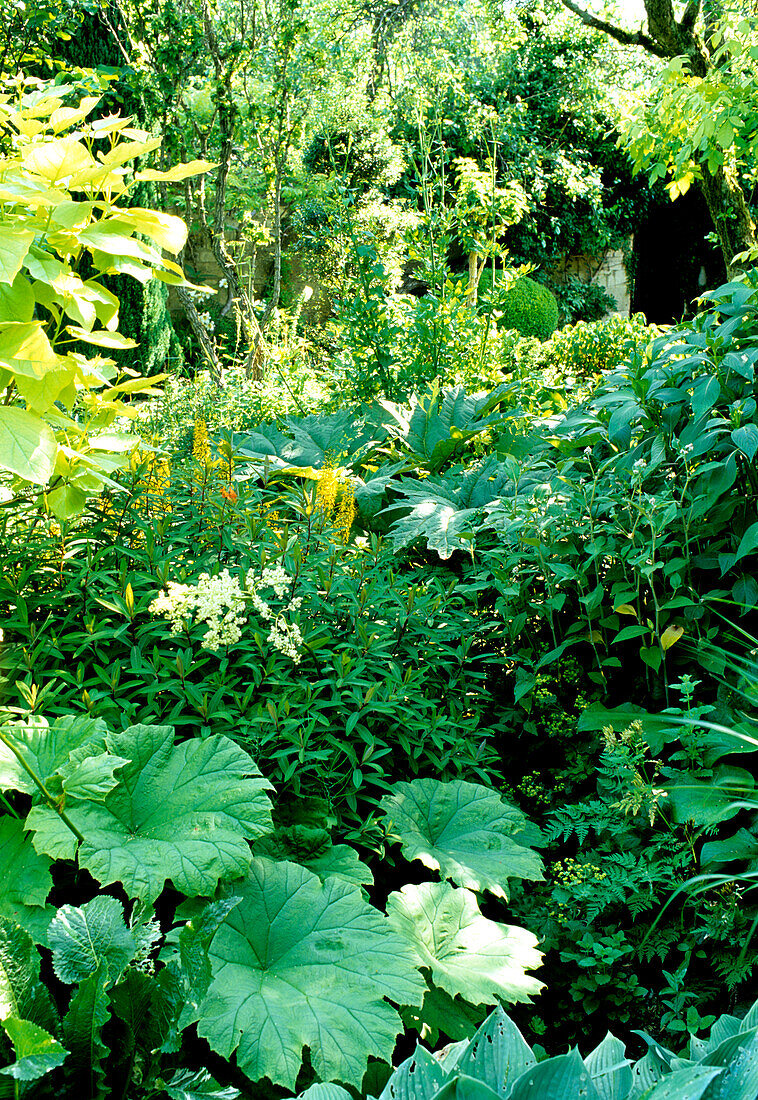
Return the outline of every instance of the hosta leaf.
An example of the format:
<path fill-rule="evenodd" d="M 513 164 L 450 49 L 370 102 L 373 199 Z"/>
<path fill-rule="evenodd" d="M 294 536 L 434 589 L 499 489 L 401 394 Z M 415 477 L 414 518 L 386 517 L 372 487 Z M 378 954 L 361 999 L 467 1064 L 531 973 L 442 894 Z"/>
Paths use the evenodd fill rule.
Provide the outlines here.
<path fill-rule="evenodd" d="M 594 1085 L 587 1069 L 577 1051 L 573 1051 L 568 1054 L 547 1059 L 532 1067 L 523 1074 L 515 1084 L 509 1096 L 509 1100 L 555 1100 L 566 1100 L 570 1097 L 585 1100 L 600 1100 L 600 1095 Z"/>
<path fill-rule="evenodd" d="M 444 1083 L 447 1075 L 436 1058 L 424 1048 L 418 1045 L 413 1055 L 401 1063 L 394 1072 L 380 1096 L 378 1100 L 432 1100 Z"/>
<path fill-rule="evenodd" d="M 110 1007 L 107 989 L 109 982 L 106 966 L 102 964 L 98 971 L 82 981 L 73 996 L 63 1023 L 63 1037 L 70 1055 L 66 1070 L 79 1082 L 82 1091 L 78 1095 L 86 1095 L 94 1100 L 104 1100 L 106 1095 L 103 1063 L 108 1054 L 108 1049 L 102 1038 L 102 1030 L 110 1017 Z"/>
<path fill-rule="evenodd" d="M 633 1080 L 630 1062 L 625 1058 L 625 1045 L 608 1031 L 604 1039 L 584 1060 L 586 1066 L 602 1100 L 626 1100 L 632 1087 Z"/>
<path fill-rule="evenodd" d="M 135 937 L 125 924 L 123 906 L 118 900 L 102 894 L 79 908 L 69 905 L 62 906 L 51 923 L 48 932 L 48 942 L 53 954 L 53 967 L 60 980 L 67 984 L 77 984 L 100 969 L 114 983 L 136 955 Z"/>
<path fill-rule="evenodd" d="M 2 1019 L 2 1026 L 12 1043 L 17 1060 L 8 1067 L 0 1068 L 0 1072 L 17 1080 L 27 1082 L 36 1080 L 62 1064 L 68 1053 L 47 1031 L 30 1021 L 13 1016 Z"/>
<path fill-rule="evenodd" d="M 53 885 L 50 870 L 51 860 L 35 851 L 21 821 L 7 816 L 0 818 L 0 915 L 16 921 L 40 942 L 55 909 L 44 904 Z"/>
<path fill-rule="evenodd" d="M 517 1027 L 509 1018 L 501 1007 L 497 1006 L 476 1032 L 465 1051 L 456 1064 L 456 1072 L 484 1081 L 504 1096 L 508 1095 L 518 1077 L 536 1063 L 536 1058 Z"/>
<path fill-rule="evenodd" d="M 231 1086 L 221 1086 L 205 1070 L 195 1071 L 183 1069 L 175 1072 L 170 1081 L 165 1084 L 164 1091 L 171 1100 L 236 1100 L 240 1095 L 239 1090 Z"/>
<path fill-rule="evenodd" d="M 542 983 L 525 972 L 541 963 L 541 954 L 536 950 L 537 940 L 533 934 L 523 929 L 490 921 L 481 914 L 474 895 L 469 890 L 452 888 L 448 883 L 426 883 L 419 885 L 410 885 L 390 895 L 386 906 L 391 925 L 414 949 L 419 965 L 429 968 L 434 982 L 452 996 L 458 995 L 475 1004 L 494 1004 L 499 999 L 510 1002 L 527 1001 L 542 988 Z"/>
<path fill-rule="evenodd" d="M 408 860 L 416 859 L 460 885 L 476 891 L 488 890 L 498 896 L 507 897 L 507 878 L 542 879 L 542 865 L 540 857 L 526 845 L 540 836 L 517 809 L 502 802 L 498 794 L 483 786 L 461 781 L 444 782 L 433 779 L 418 779 L 408 783 L 396 783 L 391 794 L 382 798 L 381 807 L 401 843 L 403 853 Z"/>
<path fill-rule="evenodd" d="M 78 851 L 79 863 L 104 885 L 120 881 L 128 895 L 152 903 L 169 879 L 176 889 L 190 896 L 210 896 L 221 879 L 245 875 L 251 856 L 247 841 L 271 830 L 270 805 L 265 792 L 270 786 L 260 775 L 249 754 L 221 735 L 174 744 L 174 729 L 160 726 L 132 726 L 107 738 L 108 751 L 131 761 L 121 769 L 118 786 L 101 801 L 70 800 L 66 810 L 85 838 Z M 27 826 L 37 831 L 36 848 L 49 851 L 57 839 L 64 843 L 66 827 L 48 807 L 35 807 L 27 820 Z"/>
<path fill-rule="evenodd" d="M 26 722 L 10 722 L 5 725 L 4 733 L 10 735 L 29 766 L 46 784 L 68 761 L 71 753 L 85 746 L 90 746 L 93 752 L 105 748 L 106 725 L 102 720 L 81 716 L 70 716 L 58 718 L 51 725 L 42 717 L 33 714 Z M 39 794 L 36 785 L 8 747 L 0 742 L 0 788 L 16 790 L 33 795 Z"/>
<path fill-rule="evenodd" d="M 29 1020 L 52 1032 L 57 1030 L 57 1016 L 47 989 L 39 978 L 41 958 L 30 936 L 14 922 L 0 917 L 0 1019 L 11 1016 Z"/>
<path fill-rule="evenodd" d="M 236 1051 L 238 1065 L 253 1081 L 265 1077 L 293 1089 L 306 1045 L 309 1049 L 311 1065 L 320 1077 L 360 1085 L 369 1055 L 389 1059 L 401 1026 L 400 1017 L 384 998 L 403 1004 L 420 1003 L 424 987 L 409 946 L 392 929 L 384 916 L 365 902 L 356 888 L 332 876 L 323 883 L 312 873 L 294 864 L 254 859 L 247 881 L 234 889 L 243 898 L 217 931 L 210 950 L 214 976 L 208 997 L 201 1007 L 198 1031 L 224 1058 Z"/>
<path fill-rule="evenodd" d="M 677 1070 L 664 1076 L 661 1081 L 643 1094 L 639 1100 L 697 1100 L 710 1095 L 721 1097 L 725 1100 L 731 1094 L 715 1092 L 711 1094 L 711 1085 L 722 1071 L 710 1068 L 697 1066 Z M 718 1089 L 720 1081 L 713 1086 Z"/>

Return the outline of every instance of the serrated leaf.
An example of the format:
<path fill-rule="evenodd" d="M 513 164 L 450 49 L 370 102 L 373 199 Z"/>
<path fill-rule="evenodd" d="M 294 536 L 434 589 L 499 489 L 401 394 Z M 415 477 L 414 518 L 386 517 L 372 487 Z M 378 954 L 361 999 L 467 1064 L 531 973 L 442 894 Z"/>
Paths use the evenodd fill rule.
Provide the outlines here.
<path fill-rule="evenodd" d="M 231 1086 L 221 1086 L 204 1070 L 194 1071 L 187 1069 L 182 1069 L 175 1072 L 170 1081 L 165 1084 L 164 1091 L 171 1100 L 236 1100 L 240 1095 L 239 1090 Z M 336 1098 L 329 1098 L 325 1097 L 321 1100 L 336 1100 Z"/>
<path fill-rule="evenodd" d="M 69 905 L 62 906 L 51 923 L 48 932 L 48 942 L 53 954 L 53 967 L 59 979 L 66 984 L 76 984 L 100 970 L 113 984 L 135 956 L 136 948 L 134 937 L 125 924 L 123 906 L 118 900 L 101 894 L 79 908 Z"/>
<path fill-rule="evenodd" d="M 4 733 L 9 734 L 28 765 L 46 784 L 68 762 L 70 754 L 85 746 L 105 748 L 106 725 L 102 720 L 81 716 L 70 716 L 58 718 L 50 726 L 44 718 L 34 715 L 24 722 L 9 722 L 4 727 Z M 0 743 L 0 788 L 7 790 L 17 790 L 29 795 L 38 795 L 37 787 L 6 744 Z"/>
<path fill-rule="evenodd" d="M 54 435 L 50 427 L 35 414 L 15 406 L 0 406 L 0 468 L 7 470 L 34 484 L 45 485 L 53 475 L 58 448 Z"/>
<path fill-rule="evenodd" d="M 73 996 L 63 1023 L 63 1036 L 65 1044 L 70 1053 L 67 1070 L 81 1086 L 83 1094 L 95 1100 L 105 1100 L 106 1094 L 103 1064 L 108 1054 L 108 1049 L 102 1038 L 102 1029 L 110 1018 L 110 1007 L 107 989 L 109 981 L 104 963 L 98 971 L 82 981 Z"/>
<path fill-rule="evenodd" d="M 0 1019 L 9 1016 L 15 1016 L 38 1024 L 49 1031 L 55 1032 L 57 1027 L 57 1016 L 49 992 L 39 977 L 41 960 L 39 953 L 30 936 L 13 921 L 0 917 Z"/>
<path fill-rule="evenodd" d="M 497 896 L 507 898 L 507 877 L 536 880 L 543 878 L 541 858 L 525 844 L 539 836 L 519 810 L 502 802 L 498 794 L 483 786 L 458 780 L 444 782 L 433 779 L 416 779 L 409 783 L 396 783 L 391 794 L 382 799 L 381 808 L 400 840 L 403 853 L 408 860 L 416 859 L 460 885 L 476 891 L 488 890 Z"/>
<path fill-rule="evenodd" d="M 183 990 L 183 1004 L 177 1019 L 178 1032 L 198 1018 L 199 1006 L 207 995 L 212 978 L 212 967 L 210 959 L 210 945 L 218 929 L 242 899 L 236 895 L 209 904 L 182 928 L 179 935 L 179 976 Z"/>
<path fill-rule="evenodd" d="M 236 1051 L 237 1064 L 253 1081 L 265 1076 L 292 1089 L 301 1065 L 303 1048 L 308 1046 L 312 1066 L 320 1077 L 360 1085 L 369 1055 L 389 1059 L 401 1026 L 400 1018 L 384 998 L 403 1004 L 420 1003 L 425 986 L 414 965 L 413 953 L 380 912 L 368 905 L 354 887 L 333 877 L 322 884 L 314 874 L 294 864 L 254 859 L 248 879 L 235 890 L 242 899 L 217 931 L 210 950 L 214 976 L 208 997 L 201 1007 L 198 1031 L 224 1058 Z"/>
<path fill-rule="evenodd" d="M 11 1066 L 0 1068 L 0 1073 L 11 1077 L 18 1081 L 28 1082 L 37 1080 L 63 1063 L 68 1053 L 60 1043 L 44 1029 L 29 1021 L 15 1016 L 7 1016 L 0 1021 L 2 1027 L 13 1044 L 16 1060 Z"/>
<path fill-rule="evenodd" d="M 373 883 L 372 871 L 360 860 L 356 851 L 348 845 L 342 844 L 328 846 L 325 851 L 309 856 L 300 856 L 293 851 L 293 846 L 287 843 L 286 838 L 280 830 L 255 842 L 253 849 L 255 855 L 276 861 L 287 860 L 298 863 L 315 873 L 322 881 L 331 875 L 335 875 L 359 887 Z"/>
<path fill-rule="evenodd" d="M 0 916 L 14 920 L 40 942 L 54 911 L 52 907 L 45 904 L 52 885 L 50 870 L 51 860 L 35 851 L 21 821 L 5 815 L 0 818 Z"/>
<path fill-rule="evenodd" d="M 536 1062 L 536 1058 L 519 1030 L 499 1005 L 487 1018 L 470 1041 L 468 1047 L 456 1064 L 456 1072 L 484 1081 L 503 1096 L 508 1095 L 516 1080 Z"/>
<path fill-rule="evenodd" d="M 63 790 L 67 798 L 89 799 L 95 801 L 102 801 L 111 790 L 118 785 L 119 781 L 114 772 L 129 763 L 129 759 L 106 752 L 95 755 L 83 755 L 74 751 L 69 760 L 59 768 L 58 773 L 61 777 Z M 88 752 L 88 747 L 84 746 L 84 752 Z"/>
<path fill-rule="evenodd" d="M 409 885 L 389 896 L 387 906 L 390 924 L 413 948 L 419 965 L 429 968 L 434 982 L 452 996 L 458 995 L 474 1004 L 494 1004 L 499 999 L 509 1002 L 527 1001 L 542 988 L 542 983 L 525 972 L 541 964 L 536 937 L 524 929 L 490 921 L 481 914 L 474 895 L 469 890 L 452 888 L 448 883 L 426 883 L 419 885 Z"/>
<path fill-rule="evenodd" d="M 108 751 L 130 761 L 121 769 L 118 786 L 101 801 L 70 800 L 66 811 L 85 838 L 78 851 L 79 862 L 103 885 L 120 881 L 128 895 L 152 903 L 169 879 L 185 895 L 210 896 L 220 880 L 245 875 L 251 858 L 248 841 L 270 830 L 270 804 L 265 793 L 270 787 L 248 754 L 223 735 L 174 744 L 174 730 L 168 726 L 133 726 L 107 737 Z M 48 851 L 58 842 L 65 845 L 67 828 L 50 808 L 39 805 L 30 814 L 26 825 L 36 831 L 35 848 Z"/>
<path fill-rule="evenodd" d="M 600 1096 L 582 1059 L 575 1050 L 567 1054 L 547 1059 L 530 1068 L 516 1082 L 510 1095 L 509 1100 L 552 1100 L 575 1100 L 600 1100 Z"/>

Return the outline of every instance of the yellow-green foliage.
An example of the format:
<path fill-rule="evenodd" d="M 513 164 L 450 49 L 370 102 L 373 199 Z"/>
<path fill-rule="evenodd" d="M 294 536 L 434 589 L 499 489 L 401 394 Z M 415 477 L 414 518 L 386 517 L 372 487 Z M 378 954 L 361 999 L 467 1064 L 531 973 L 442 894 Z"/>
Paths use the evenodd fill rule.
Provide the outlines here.
<path fill-rule="evenodd" d="M 502 315 L 498 322 L 499 327 L 518 331 L 525 336 L 535 336 L 544 340 L 552 335 L 558 324 L 558 306 L 554 295 L 545 287 L 525 275 L 501 296 L 499 305 Z"/>
<path fill-rule="evenodd" d="M 81 510 L 88 495 L 100 493 L 110 474 L 125 463 L 137 439 L 115 433 L 101 434 L 117 417 L 131 414 L 123 395 L 148 391 L 165 376 L 151 378 L 122 377 L 109 353 L 136 346 L 118 332 L 119 299 L 98 281 L 99 275 L 125 273 L 145 283 L 153 278 L 184 285 L 182 269 L 162 253 L 178 254 L 187 236 L 181 218 L 127 205 L 129 190 L 136 179 L 176 181 L 211 167 L 202 161 L 163 171 L 134 172 L 128 163 L 156 149 L 161 141 L 117 116 L 86 121 L 100 101 L 98 95 L 86 96 L 73 106 L 66 105 L 76 88 L 19 77 L 0 93 L 0 387 L 8 399 L 0 408 L 0 469 L 8 475 L 4 482 L 39 486 L 50 509 L 62 519 Z"/>

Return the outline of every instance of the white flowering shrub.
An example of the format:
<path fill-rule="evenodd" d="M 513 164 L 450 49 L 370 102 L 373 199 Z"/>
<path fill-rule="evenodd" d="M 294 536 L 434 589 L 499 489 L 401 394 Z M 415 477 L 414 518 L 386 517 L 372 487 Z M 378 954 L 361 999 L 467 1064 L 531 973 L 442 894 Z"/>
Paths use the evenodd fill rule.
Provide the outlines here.
<path fill-rule="evenodd" d="M 292 587 L 293 579 L 281 565 L 263 569 L 259 577 L 253 568 L 248 571 L 242 583 L 226 569 L 214 576 L 203 572 L 194 585 L 168 582 L 166 592 L 155 598 L 149 606 L 150 612 L 170 620 L 172 634 L 177 635 L 197 624 L 207 627 L 201 643 L 203 648 L 212 651 L 231 647 L 241 640 L 243 627 L 247 621 L 248 609 L 252 609 L 262 621 L 269 624 L 268 642 L 271 647 L 289 657 L 295 664 L 299 663 L 303 639 L 299 624 L 288 617 L 300 610 L 302 598 L 292 596 L 276 610 L 262 594 L 271 590 L 276 601 L 284 601 Z"/>

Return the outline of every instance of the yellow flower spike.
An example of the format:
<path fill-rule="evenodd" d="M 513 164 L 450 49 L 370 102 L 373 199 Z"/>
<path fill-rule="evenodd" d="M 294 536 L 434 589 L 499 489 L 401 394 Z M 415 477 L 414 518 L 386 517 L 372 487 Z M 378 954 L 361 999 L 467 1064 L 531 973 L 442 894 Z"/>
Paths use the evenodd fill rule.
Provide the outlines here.
<path fill-rule="evenodd" d="M 204 419 L 196 417 L 194 422 L 193 441 L 193 457 L 203 468 L 207 468 L 210 464 L 211 460 L 210 446 L 207 425 Z"/>
<path fill-rule="evenodd" d="M 330 520 L 334 510 L 339 486 L 339 481 L 332 456 L 327 456 L 325 464 L 318 474 L 316 493 L 316 506 L 325 521 Z"/>
<path fill-rule="evenodd" d="M 340 541 L 344 544 L 348 543 L 355 514 L 355 488 L 353 482 L 349 480 L 338 480 L 338 486 L 341 490 L 341 498 L 339 507 L 333 523 L 334 529 Z"/>

